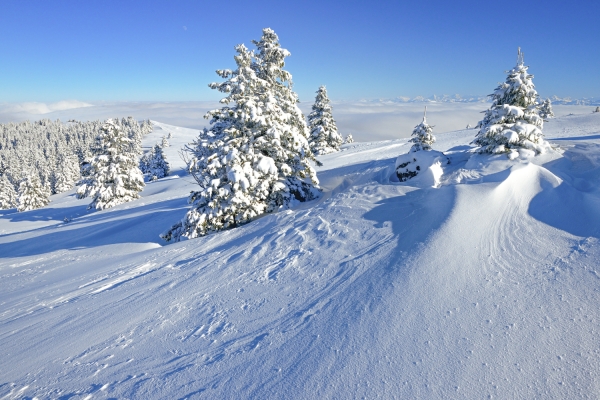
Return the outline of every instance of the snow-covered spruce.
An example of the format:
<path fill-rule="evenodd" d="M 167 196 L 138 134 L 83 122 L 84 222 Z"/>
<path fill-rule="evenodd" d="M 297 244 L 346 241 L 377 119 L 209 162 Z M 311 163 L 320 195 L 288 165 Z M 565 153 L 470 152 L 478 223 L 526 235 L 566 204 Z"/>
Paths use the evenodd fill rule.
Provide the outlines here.
<path fill-rule="evenodd" d="M 328 154 L 339 150 L 340 146 L 344 141 L 342 137 L 338 132 L 337 127 L 332 115 L 332 109 L 325 86 L 320 86 L 317 92 L 315 102 L 312 107 L 312 111 L 308 117 L 308 125 L 310 133 L 309 140 L 311 151 L 316 155 Z"/>
<path fill-rule="evenodd" d="M 435 136 L 432 135 L 433 130 L 433 126 L 428 125 L 426 119 L 426 113 L 427 109 L 425 106 L 425 109 L 422 122 L 415 127 L 411 135 L 413 137 L 408 141 L 413 144 L 410 151 L 412 152 L 424 150 L 427 151 L 431 150 L 431 146 L 435 141 Z"/>
<path fill-rule="evenodd" d="M 353 143 L 354 141 L 352 134 L 348 134 L 345 139 L 344 141 L 344 145 L 345 144 Z"/>
<path fill-rule="evenodd" d="M 539 109 L 538 113 L 541 118 L 545 120 L 552 118 L 555 116 L 553 110 L 551 101 L 549 98 L 545 100 L 539 105 Z"/>
<path fill-rule="evenodd" d="M 161 147 L 164 148 L 169 147 L 170 145 L 166 136 L 163 136 L 162 139 L 161 143 Z"/>
<path fill-rule="evenodd" d="M 17 209 L 19 212 L 32 210 L 44 207 L 50 202 L 49 198 L 50 192 L 47 187 L 43 185 L 37 173 L 33 172 L 27 174 L 25 178 L 20 183 L 17 196 Z"/>
<path fill-rule="evenodd" d="M 415 127 L 412 133 L 412 138 L 408 141 L 413 144 L 408 153 L 400 155 L 396 160 L 395 167 L 395 174 L 399 181 L 404 182 L 414 178 L 419 175 L 425 186 L 432 186 L 437 187 L 440 183 L 440 179 L 443 173 L 442 165 L 449 162 L 446 156 L 441 152 L 432 150 L 431 146 L 435 141 L 435 137 L 433 134 L 433 127 L 426 122 L 426 107 L 423 118 L 421 123 Z"/>
<path fill-rule="evenodd" d="M 308 162 L 315 159 L 308 144 L 308 129 L 303 115 L 297 105 L 298 97 L 292 89 L 291 74 L 283 69 L 285 57 L 291 54 L 280 46 L 274 30 L 266 28 L 260 41 L 253 41 L 258 50 L 250 51 L 243 45 L 236 46 L 236 70 L 218 70 L 217 74 L 226 80 L 221 83 L 210 83 L 210 87 L 228 95 L 220 101 L 224 107 L 208 112 L 205 118 L 210 118 L 211 127 L 203 131 L 196 141 L 187 145 L 184 151 L 188 158 L 188 167 L 199 185 L 201 190 L 192 192 L 189 199 L 192 206 L 184 218 L 161 236 L 168 241 L 178 241 L 183 237 L 193 238 L 248 222 L 257 216 L 291 206 L 294 202 L 314 199 L 319 193 L 317 175 Z"/>
<path fill-rule="evenodd" d="M 8 209 L 16 207 L 16 201 L 17 197 L 16 192 L 13 185 L 9 180 L 6 174 L 2 174 L 0 177 L 0 210 L 4 209 Z"/>
<path fill-rule="evenodd" d="M 53 171 L 52 188 L 52 193 L 61 193 L 72 189 L 80 178 L 80 169 L 79 160 L 76 155 L 65 155 L 61 154 L 58 158 L 57 168 Z"/>
<path fill-rule="evenodd" d="M 500 84 L 491 96 L 492 105 L 485 113 L 484 118 L 476 125 L 480 129 L 473 143 L 480 147 L 480 152 L 495 153 L 509 153 L 509 157 L 516 153 L 515 149 L 522 148 L 533 150 L 537 153 L 542 153 L 549 148 L 548 143 L 544 141 L 542 132 L 543 120 L 538 114 L 539 97 L 532 82 L 533 75 L 527 72 L 528 67 L 524 65 L 523 54 L 519 47 L 516 67 L 508 72 L 508 76 L 505 82 Z"/>
<path fill-rule="evenodd" d="M 148 154 L 143 157 L 144 161 L 139 163 L 144 165 L 145 169 L 141 171 L 148 176 L 149 180 L 155 181 L 155 180 L 163 178 L 169 175 L 170 167 L 168 162 L 164 154 L 162 145 L 156 144 Z"/>
<path fill-rule="evenodd" d="M 138 167 L 138 159 L 139 154 L 133 153 L 139 147 L 132 145 L 131 140 L 116 122 L 110 119 L 105 122 L 97 138 L 96 153 L 90 163 L 90 175 L 78 190 L 77 194 L 80 199 L 89 196 L 94 197 L 88 208 L 100 210 L 116 206 L 139 198 L 139 193 L 144 187 L 143 175 Z"/>

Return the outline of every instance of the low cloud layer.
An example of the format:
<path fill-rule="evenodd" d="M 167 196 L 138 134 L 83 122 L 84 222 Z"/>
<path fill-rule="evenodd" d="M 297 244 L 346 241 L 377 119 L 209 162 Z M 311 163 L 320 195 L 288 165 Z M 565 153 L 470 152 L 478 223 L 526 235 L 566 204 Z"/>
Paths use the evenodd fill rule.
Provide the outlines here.
<path fill-rule="evenodd" d="M 351 133 L 356 141 L 370 141 L 385 140 L 409 137 L 414 127 L 421 122 L 425 105 L 427 105 L 427 122 L 434 126 L 434 134 L 463 129 L 469 124 L 474 127 L 482 117 L 482 112 L 489 108 L 489 103 L 438 103 L 348 102 L 332 102 L 333 112 L 340 133 L 345 136 Z M 78 101 L 63 101 L 54 103 L 8 103 L 0 104 L 0 122 L 47 119 L 67 121 L 71 119 L 80 120 L 104 120 L 108 118 L 132 116 L 139 120 L 150 119 L 173 125 L 197 129 L 208 126 L 210 122 L 203 118 L 207 111 L 220 107 L 219 102 L 106 102 L 91 104 Z M 573 113 L 591 112 L 595 107 L 587 106 L 571 106 L 555 105 L 554 110 L 557 116 Z M 301 102 L 300 107 L 306 116 L 310 113 L 312 102 Z"/>

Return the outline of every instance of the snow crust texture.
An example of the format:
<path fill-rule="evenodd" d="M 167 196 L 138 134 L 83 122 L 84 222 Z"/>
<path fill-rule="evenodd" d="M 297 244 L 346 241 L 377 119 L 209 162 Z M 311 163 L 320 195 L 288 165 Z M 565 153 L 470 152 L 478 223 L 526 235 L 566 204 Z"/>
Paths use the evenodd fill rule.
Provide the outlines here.
<path fill-rule="evenodd" d="M 397 155 L 409 152 L 411 144 L 406 140 L 343 144 L 339 152 L 318 156 L 323 165 L 316 168 L 323 196 L 288 210 L 264 216 L 239 228 L 167 245 L 157 235 L 187 210 L 186 196 L 196 185 L 187 175 L 176 151 L 199 132 L 156 122 L 142 144 L 147 150 L 169 133 L 171 146 L 163 149 L 172 169 L 169 176 L 147 183 L 139 199 L 94 213 L 70 191 L 54 195 L 47 207 L 23 212 L 0 210 L 0 398 L 120 398 L 143 399 L 182 398 L 267 398 L 292 399 L 381 398 L 597 398 L 600 391 L 600 347 L 597 342 L 600 313 L 600 114 L 557 117 L 546 123 L 545 133 L 555 148 L 539 156 L 523 150 L 511 161 L 504 155 L 470 153 L 473 130 L 438 133 L 434 151 L 442 151 L 451 163 L 442 165 L 437 187 L 392 181 Z"/>

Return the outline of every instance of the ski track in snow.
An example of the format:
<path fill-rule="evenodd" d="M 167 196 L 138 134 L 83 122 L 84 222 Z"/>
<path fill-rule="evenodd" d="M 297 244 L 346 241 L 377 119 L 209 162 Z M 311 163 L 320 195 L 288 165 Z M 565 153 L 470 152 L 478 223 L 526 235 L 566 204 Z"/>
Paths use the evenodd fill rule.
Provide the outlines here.
<path fill-rule="evenodd" d="M 157 236 L 185 214 L 185 198 L 194 185 L 184 173 L 176 152 L 198 132 L 155 122 L 156 130 L 145 139 L 144 149 L 171 133 L 167 156 L 176 177 L 147 184 L 140 200 L 102 212 L 85 212 L 87 200 L 74 200 L 72 192 L 54 197 L 49 209 L 0 215 L 0 282 L 0 398 L 391 398 L 598 398 L 600 348 L 598 344 L 600 261 L 600 119 L 593 115 L 563 117 L 547 123 L 546 136 L 555 138 L 561 152 L 512 162 L 501 156 L 465 155 L 464 150 L 475 132 L 470 130 L 437 134 L 436 150 L 451 149 L 440 188 L 419 187 L 418 181 L 403 183 L 390 181 L 396 155 L 409 150 L 406 140 L 346 144 L 339 153 L 322 156 L 318 175 L 324 190 L 323 197 L 298 208 L 264 216 L 240 228 L 170 245 L 162 244 Z M 66 211 L 74 214 L 70 224 L 61 222 Z"/>

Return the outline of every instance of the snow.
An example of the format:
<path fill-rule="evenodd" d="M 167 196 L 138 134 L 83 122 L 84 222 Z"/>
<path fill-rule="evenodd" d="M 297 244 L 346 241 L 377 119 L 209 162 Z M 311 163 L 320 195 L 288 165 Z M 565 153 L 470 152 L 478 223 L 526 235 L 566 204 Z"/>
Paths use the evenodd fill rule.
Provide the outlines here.
<path fill-rule="evenodd" d="M 274 160 L 267 156 L 263 156 L 257 164 L 255 168 L 255 170 L 263 174 L 267 174 L 276 175 L 278 171 Z"/>
<path fill-rule="evenodd" d="M 600 290 L 600 114 L 560 115 L 545 124 L 544 133 L 556 149 L 536 156 L 524 149 L 511 161 L 507 156 L 469 153 L 474 130 L 437 131 L 433 148 L 449 157 L 437 188 L 393 181 L 394 159 L 410 150 L 406 139 L 344 144 L 339 152 L 318 157 L 324 166 L 316 168 L 323 196 L 290 210 L 266 215 L 246 225 L 200 238 L 167 245 L 157 236 L 186 214 L 188 193 L 198 188 L 177 152 L 198 135 L 198 131 L 155 122 L 155 131 L 143 139 L 146 151 L 171 132 L 170 146 L 164 149 L 173 175 L 147 184 L 139 199 L 104 211 L 87 211 L 88 199 L 76 200 L 73 190 L 52 196 L 48 207 L 25 212 L 0 210 L 0 397 L 5 398 L 409 398 L 597 398 L 599 393 L 600 349 L 598 342 Z"/>

